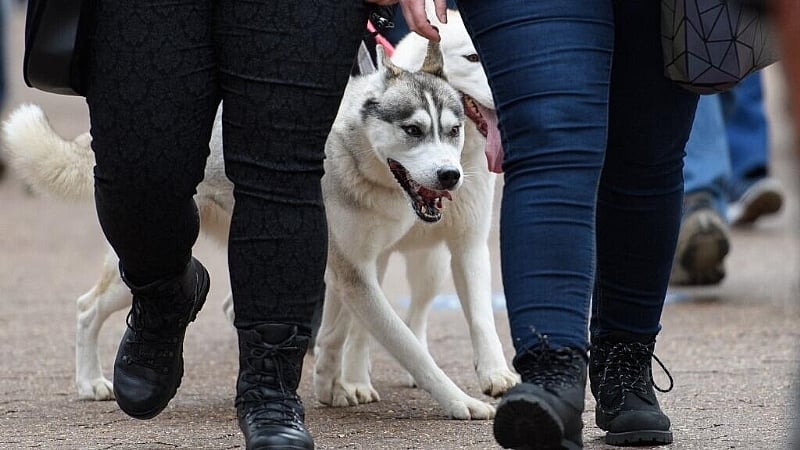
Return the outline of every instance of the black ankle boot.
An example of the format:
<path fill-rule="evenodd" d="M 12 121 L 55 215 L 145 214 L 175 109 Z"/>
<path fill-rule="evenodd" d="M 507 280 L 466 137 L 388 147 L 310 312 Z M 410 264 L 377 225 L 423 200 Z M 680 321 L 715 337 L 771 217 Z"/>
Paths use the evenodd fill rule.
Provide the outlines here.
<path fill-rule="evenodd" d="M 302 371 L 303 361 L 309 342 L 309 332 L 300 333 L 297 326 L 275 323 L 264 323 L 253 328 L 238 330 L 240 369 L 237 385 L 236 407 L 239 425 L 245 437 L 247 450 L 274 450 L 279 449 L 314 450 L 314 441 L 304 425 L 304 408 L 297 391 Z"/>
<path fill-rule="evenodd" d="M 591 390 L 596 400 L 596 425 L 607 432 L 605 439 L 607 444 L 621 446 L 670 444 L 673 440 L 669 419 L 660 409 L 654 390 L 666 392 L 672 389 L 673 383 L 671 376 L 664 366 L 654 355 L 655 337 L 622 333 L 616 333 L 593 339 L 590 354 L 589 374 Z M 655 358 L 670 379 L 669 389 L 663 390 L 654 385 L 650 361 Z"/>
<path fill-rule="evenodd" d="M 542 449 L 582 449 L 582 413 L 584 409 L 584 399 L 586 379 L 586 363 L 585 354 L 577 349 L 566 347 L 554 350 L 549 348 L 545 338 L 539 347 L 529 350 L 515 358 L 513 364 L 522 377 L 522 383 L 510 389 L 503 397 L 497 408 L 494 424 L 494 434 L 498 443 L 505 448 L 529 450 Z"/>
<path fill-rule="evenodd" d="M 183 341 L 187 324 L 194 320 L 204 303 L 210 284 L 208 273 L 198 261 L 192 258 L 183 274 L 177 277 L 152 283 L 138 288 L 127 282 L 133 295 L 132 306 L 127 318 L 127 329 L 119 346 L 114 366 L 113 385 L 115 397 L 120 409 L 136 419 L 149 419 L 159 414 L 174 396 L 180 384 L 183 373 Z"/>

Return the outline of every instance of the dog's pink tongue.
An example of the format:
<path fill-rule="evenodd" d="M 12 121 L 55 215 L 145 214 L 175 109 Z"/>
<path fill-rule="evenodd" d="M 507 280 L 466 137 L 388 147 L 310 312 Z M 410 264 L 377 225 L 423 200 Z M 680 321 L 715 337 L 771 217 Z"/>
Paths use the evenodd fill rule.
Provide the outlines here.
<path fill-rule="evenodd" d="M 504 155 L 498 125 L 498 120 L 495 110 L 484 108 L 482 105 L 478 105 L 480 112 L 487 124 L 487 134 L 485 150 L 489 171 L 496 173 L 502 173 L 502 166 Z"/>

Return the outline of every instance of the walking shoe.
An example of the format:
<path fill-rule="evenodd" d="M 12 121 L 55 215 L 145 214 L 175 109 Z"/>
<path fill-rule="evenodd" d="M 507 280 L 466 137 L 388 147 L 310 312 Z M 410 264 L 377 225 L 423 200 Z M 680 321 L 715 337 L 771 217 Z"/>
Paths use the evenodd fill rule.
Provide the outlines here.
<path fill-rule="evenodd" d="M 616 333 L 603 337 L 594 339 L 590 348 L 589 373 L 591 391 L 596 401 L 596 425 L 606 431 L 605 442 L 611 445 L 625 446 L 638 445 L 657 445 L 670 444 L 673 440 L 669 419 L 660 408 L 653 389 L 668 393 L 673 388 L 673 379 L 664 366 L 653 353 L 655 344 L 655 336 L 645 336 L 622 333 Z M 669 377 L 670 385 L 668 389 L 662 390 L 654 384 L 652 376 L 651 359 L 655 359 Z"/>
<path fill-rule="evenodd" d="M 743 225 L 752 224 L 763 216 L 773 214 L 779 211 L 783 203 L 783 190 L 780 184 L 776 179 L 769 177 L 764 177 L 756 179 L 751 179 L 735 185 L 731 190 L 731 197 L 732 201 L 728 208 L 727 214 L 729 223 L 736 225 Z"/>
<path fill-rule="evenodd" d="M 582 413 L 584 409 L 584 399 L 586 379 L 586 363 L 585 354 L 576 349 L 567 347 L 556 349 L 550 349 L 545 338 L 537 348 L 528 350 L 514 359 L 514 366 L 522 378 L 522 382 L 509 390 L 503 397 L 497 408 L 494 424 L 494 435 L 496 440 L 502 447 L 523 450 L 556 449 L 582 449 Z"/>
<path fill-rule="evenodd" d="M 718 283 L 725 277 L 724 259 L 730 250 L 730 239 L 728 227 L 723 219 L 714 207 L 711 195 L 705 192 L 700 192 L 687 195 L 684 204 L 684 211 L 669 283 L 676 285 L 709 285 Z"/>
<path fill-rule="evenodd" d="M 114 395 L 119 406 L 126 414 L 138 419 L 149 419 L 159 414 L 174 396 L 180 384 L 183 373 L 183 343 L 186 327 L 193 321 L 205 302 L 210 283 L 208 271 L 193 257 L 181 276 L 159 281 L 140 287 L 133 286 L 127 282 L 133 295 L 132 307 L 127 317 L 127 329 L 123 336 L 115 360 L 113 382 Z"/>
<path fill-rule="evenodd" d="M 314 450 L 314 441 L 304 425 L 304 408 L 297 391 L 302 371 L 303 359 L 308 346 L 310 333 L 300 334 L 297 326 L 277 323 L 263 323 L 252 329 L 238 329 L 240 366 L 237 387 L 236 407 L 239 426 L 245 437 L 247 450 L 275 450 L 279 449 L 302 450 Z"/>

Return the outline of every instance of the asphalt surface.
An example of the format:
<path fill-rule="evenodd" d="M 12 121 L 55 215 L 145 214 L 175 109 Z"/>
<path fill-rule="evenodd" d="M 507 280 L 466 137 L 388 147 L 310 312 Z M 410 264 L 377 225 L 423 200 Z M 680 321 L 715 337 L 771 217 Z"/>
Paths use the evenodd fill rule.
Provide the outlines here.
<path fill-rule="evenodd" d="M 92 205 L 71 203 L 31 195 L 11 172 L 0 183 L 0 383 L 0 448 L 89 449 L 243 448 L 243 440 L 236 424 L 233 400 L 237 364 L 235 332 L 222 315 L 221 305 L 228 288 L 224 251 L 201 239 L 196 253 L 213 274 L 212 290 L 206 306 L 186 335 L 186 374 L 176 397 L 161 415 L 147 422 L 129 418 L 111 402 L 79 401 L 73 384 L 74 368 L 75 299 L 95 283 L 105 250 Z M 767 69 L 767 98 L 770 116 L 774 174 L 783 181 L 787 192 L 784 210 L 750 228 L 734 230 L 725 280 L 719 286 L 671 291 L 656 352 L 675 378 L 675 389 L 659 398 L 672 420 L 676 449 L 761 449 L 800 448 L 791 431 L 799 413 L 794 401 L 798 392 L 800 300 L 800 238 L 797 148 L 787 120 L 784 90 L 778 68 Z M 342 409 L 325 407 L 316 402 L 310 385 L 313 357 L 307 357 L 301 392 L 307 406 L 307 422 L 319 449 L 496 449 L 489 421 L 449 421 L 427 393 L 403 386 L 403 369 L 379 347 L 374 353 L 373 381 L 383 400 L 377 403 Z M 22 16 L 17 10 L 3 29 L 10 37 L 7 68 L 11 90 L 3 115 L 20 102 L 35 102 L 43 105 L 57 130 L 74 137 L 89 126 L 84 100 L 41 93 L 24 87 L 20 75 Z M 471 350 L 462 314 L 444 303 L 432 313 L 429 340 L 432 354 L 446 372 L 468 393 L 481 397 L 471 366 Z M 124 324 L 124 312 L 112 316 L 100 335 L 100 349 L 107 377 Z M 385 288 L 400 308 L 407 294 L 402 266 L 392 261 Z M 586 449 L 603 449 L 602 431 L 594 426 L 594 401 L 587 395 L 584 436 Z M 495 315 L 509 362 L 512 354 L 505 313 L 499 308 Z M 499 284 L 495 232 L 492 239 L 495 292 L 503 292 Z M 658 383 L 666 386 L 666 378 L 655 368 Z M 450 285 L 444 296 L 454 295 Z"/>

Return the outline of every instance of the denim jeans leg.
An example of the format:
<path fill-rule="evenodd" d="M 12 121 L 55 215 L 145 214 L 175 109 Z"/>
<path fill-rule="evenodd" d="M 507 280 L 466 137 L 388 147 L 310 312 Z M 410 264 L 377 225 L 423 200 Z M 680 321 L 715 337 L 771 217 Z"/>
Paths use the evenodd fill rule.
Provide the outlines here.
<path fill-rule="evenodd" d="M 643 335 L 656 335 L 660 330 L 660 320 L 681 221 L 683 189 L 683 154 L 694 118 L 698 96 L 678 86 L 664 76 L 659 29 L 660 17 L 659 2 L 634 2 L 615 2 L 616 31 L 609 112 L 608 142 L 597 206 L 597 268 L 591 328 L 593 338 L 614 330 Z"/>
<path fill-rule="evenodd" d="M 595 201 L 606 142 L 608 98 L 614 28 L 611 0 L 592 2 L 569 0 L 528 1 L 510 0 L 488 2 L 477 0 L 458 0 L 459 8 L 479 52 L 493 92 L 505 154 L 504 166 L 505 178 L 501 209 L 500 230 L 502 275 L 513 341 L 518 354 L 536 345 L 544 334 L 551 346 L 585 348 L 595 255 L 594 232 Z M 496 24 L 513 24 L 501 28 Z"/>
<path fill-rule="evenodd" d="M 723 94 L 723 110 L 726 115 L 726 121 L 731 162 L 734 181 L 739 181 L 749 176 L 756 175 L 762 176 L 766 174 L 768 166 L 768 126 L 763 103 L 762 74 L 757 72 L 749 76 L 731 91 Z"/>
<path fill-rule="evenodd" d="M 689 195 L 703 191 L 707 192 L 712 196 L 714 205 L 721 217 L 725 217 L 728 200 L 728 185 L 731 175 L 731 166 L 729 149 L 726 130 L 721 107 L 720 97 L 716 95 L 707 95 L 700 98 L 691 132 L 686 147 L 686 154 L 684 162 L 685 195 Z"/>

